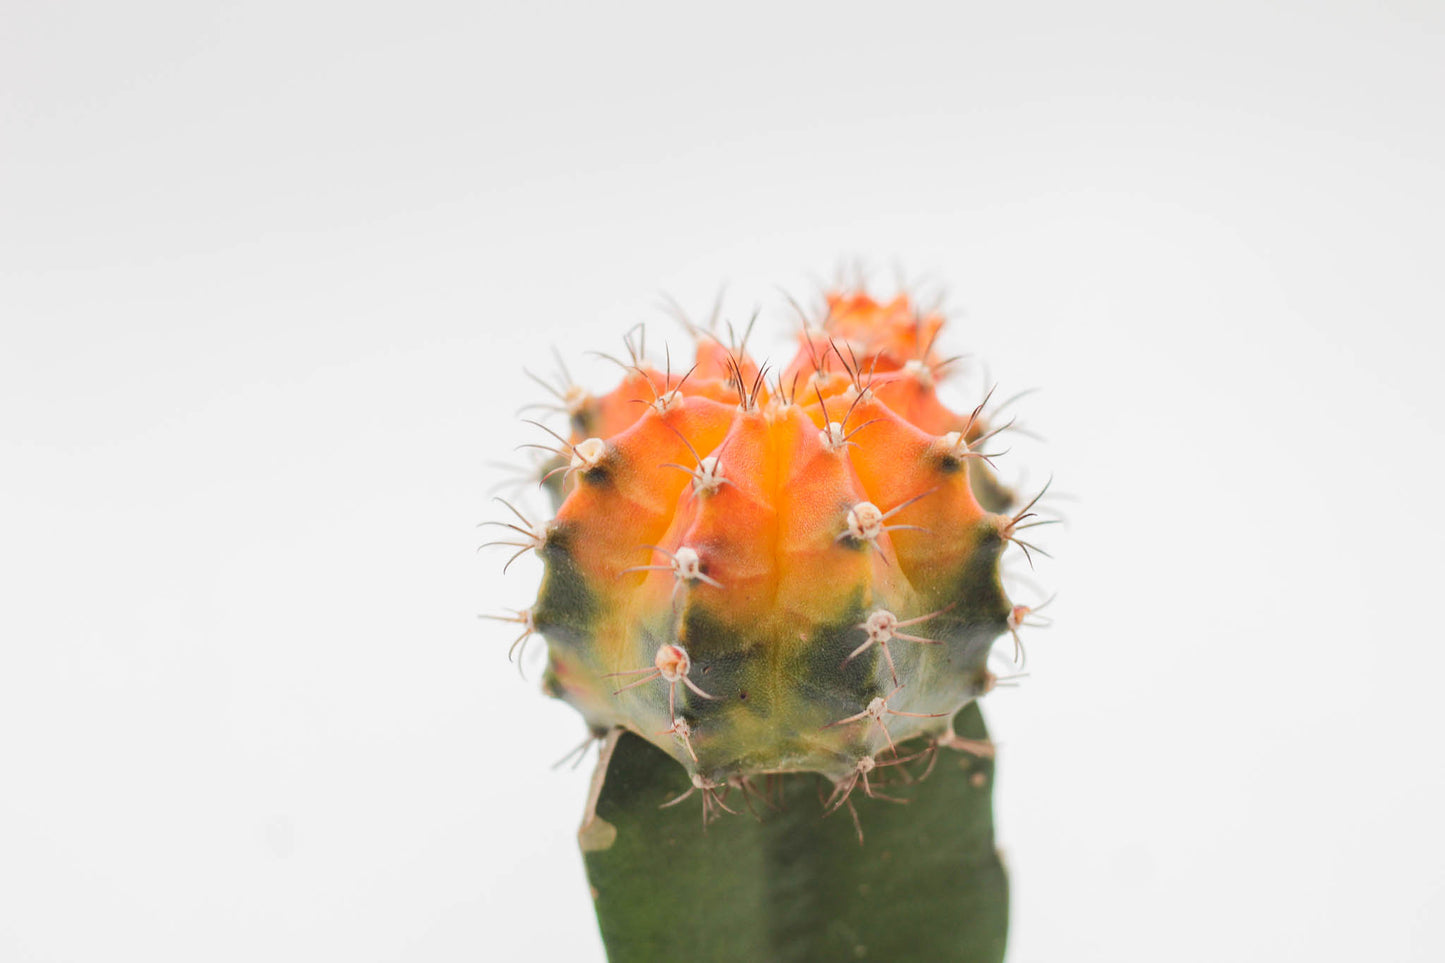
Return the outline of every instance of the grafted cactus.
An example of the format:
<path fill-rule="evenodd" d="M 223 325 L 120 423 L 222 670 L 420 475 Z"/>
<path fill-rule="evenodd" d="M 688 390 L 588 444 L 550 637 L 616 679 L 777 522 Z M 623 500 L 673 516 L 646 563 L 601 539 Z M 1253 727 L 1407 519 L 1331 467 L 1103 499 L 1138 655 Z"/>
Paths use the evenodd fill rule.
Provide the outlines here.
<path fill-rule="evenodd" d="M 541 556 L 545 569 L 539 596 L 513 620 L 547 639 L 546 691 L 576 707 L 596 734 L 626 730 L 669 754 L 687 773 L 686 796 L 699 796 L 705 824 L 736 799 L 774 805 L 778 774 L 820 773 L 825 812 L 847 805 L 862 836 L 853 794 L 885 798 L 877 782 L 896 767 L 896 782 L 914 782 L 913 759 L 930 772 L 940 746 L 983 752 L 977 733 L 955 733 L 954 717 L 999 681 L 987 663 L 995 642 L 1026 624 L 1031 610 L 1008 599 L 1000 579 L 1000 557 L 1012 544 L 1031 561 L 1038 548 L 1026 541 L 1038 496 L 1021 506 L 992 470 L 990 441 L 1008 425 L 994 425 L 987 401 L 957 412 L 941 402 L 937 388 L 958 361 L 938 353 L 943 315 L 917 309 L 906 294 L 881 303 L 862 290 L 840 290 L 803 323 L 797 353 L 784 368 L 757 363 L 739 341 L 690 325 L 697 352 L 691 366 L 648 363 L 639 334 L 629 335 L 620 385 L 593 396 L 570 381 L 547 387 L 569 426 L 536 446 L 550 452 L 542 477 L 557 513 L 542 523 L 517 512 L 500 544 Z M 915 738 L 924 749 L 899 749 Z"/>

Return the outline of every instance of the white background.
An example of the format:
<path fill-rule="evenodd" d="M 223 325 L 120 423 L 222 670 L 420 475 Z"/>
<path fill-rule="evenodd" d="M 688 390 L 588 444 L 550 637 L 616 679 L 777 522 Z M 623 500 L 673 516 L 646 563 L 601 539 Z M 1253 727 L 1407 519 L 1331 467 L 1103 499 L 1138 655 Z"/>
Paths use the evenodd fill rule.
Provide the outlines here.
<path fill-rule="evenodd" d="M 983 357 L 1004 390 L 1041 386 L 1022 412 L 1048 438 L 1004 462 L 1010 479 L 1058 477 L 1071 527 L 1052 531 L 1055 627 L 1031 637 L 1032 677 L 985 703 L 1001 749 L 997 823 L 1016 887 L 1012 961 L 1438 960 L 1445 956 L 1445 773 L 1439 744 L 1443 312 L 1445 308 L 1445 7 L 1438 3 L 958 4 L 846 7 L 144 2 L 9 2 L 0 22 L 0 960 L 55 961 L 601 959 L 574 838 L 587 773 L 547 769 L 582 734 L 578 720 L 506 664 L 506 630 L 475 615 L 530 601 L 538 568 L 475 552 L 498 461 L 527 436 L 512 413 L 539 395 L 520 369 L 550 369 L 546 347 L 614 349 L 635 319 L 678 337 L 653 307 L 662 290 L 701 310 L 726 278 L 734 318 L 761 300 L 778 350 L 786 321 L 775 292 L 852 255 L 948 281 L 959 316 L 948 345 Z M 603 388 L 606 366 L 576 364 Z"/>

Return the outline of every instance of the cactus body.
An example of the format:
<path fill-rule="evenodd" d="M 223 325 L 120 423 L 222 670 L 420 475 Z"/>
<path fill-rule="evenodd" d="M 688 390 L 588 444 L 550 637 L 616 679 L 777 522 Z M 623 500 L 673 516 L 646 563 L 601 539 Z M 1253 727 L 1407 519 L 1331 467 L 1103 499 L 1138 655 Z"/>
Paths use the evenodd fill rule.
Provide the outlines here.
<path fill-rule="evenodd" d="M 950 365 L 934 349 L 944 318 L 917 310 L 905 295 L 884 303 L 855 291 L 835 293 L 802 332 L 800 348 L 788 367 L 771 370 L 698 330 L 696 364 L 688 371 L 658 370 L 636 355 L 616 389 L 596 397 L 570 387 L 557 393 L 571 423 L 545 478 L 557 514 L 513 544 L 536 550 L 546 565 L 537 601 L 517 619 L 548 640 L 546 691 L 574 705 L 596 731 L 622 726 L 667 751 L 705 794 L 766 773 L 820 772 L 846 792 L 899 742 L 921 735 L 947 739 L 953 716 L 994 685 L 985 661 L 997 638 L 1017 628 L 1018 617 L 1000 582 L 998 562 L 1028 513 L 1008 514 L 1015 497 L 992 475 L 980 446 L 991 434 L 982 409 L 955 413 L 936 392 Z"/>

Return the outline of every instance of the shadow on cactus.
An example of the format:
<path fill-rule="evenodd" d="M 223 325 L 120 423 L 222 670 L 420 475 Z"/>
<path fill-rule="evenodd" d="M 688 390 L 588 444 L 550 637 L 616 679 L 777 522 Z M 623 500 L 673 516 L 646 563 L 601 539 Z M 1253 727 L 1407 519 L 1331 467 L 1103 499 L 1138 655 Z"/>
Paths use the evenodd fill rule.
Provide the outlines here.
<path fill-rule="evenodd" d="M 800 348 L 786 368 L 756 362 L 742 338 L 683 320 L 697 348 L 692 365 L 648 361 L 640 328 L 626 336 L 621 382 L 607 394 L 591 395 L 563 373 L 560 385 L 541 381 L 566 429 L 537 424 L 553 518 L 540 524 L 513 507 L 495 544 L 545 561 L 536 603 L 507 619 L 547 639 L 546 692 L 575 706 L 604 747 L 580 838 L 611 960 L 670 958 L 776 960 L 1001 960 L 1007 925 L 1007 883 L 992 840 L 992 748 L 973 702 L 1002 681 L 988 663 L 1000 638 L 1013 639 L 1013 672 L 1023 667 L 1019 631 L 1034 611 L 1009 599 L 999 576 L 1001 556 L 1012 546 L 1032 566 L 1040 493 L 1022 501 L 994 474 L 995 440 L 1008 429 L 986 395 L 976 407 L 951 410 L 937 391 L 960 361 L 936 350 L 944 318 L 900 295 L 884 303 L 855 288 L 829 293 L 815 311 L 801 308 Z"/>

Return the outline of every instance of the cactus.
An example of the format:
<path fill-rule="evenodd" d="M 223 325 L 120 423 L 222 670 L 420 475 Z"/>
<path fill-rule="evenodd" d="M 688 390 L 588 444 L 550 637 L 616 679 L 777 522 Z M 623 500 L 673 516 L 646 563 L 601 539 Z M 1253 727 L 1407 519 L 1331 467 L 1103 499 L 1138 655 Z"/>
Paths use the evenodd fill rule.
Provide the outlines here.
<path fill-rule="evenodd" d="M 676 802 L 696 798 L 704 825 L 743 804 L 756 813 L 775 804 L 782 774 L 817 773 L 824 779 L 823 812 L 848 809 L 860 842 L 865 834 L 856 798 L 890 799 L 879 786 L 917 782 L 944 747 L 982 753 L 987 744 L 954 731 L 955 715 L 1000 682 L 987 663 L 997 639 L 1018 636 L 1032 610 L 1009 601 L 1000 579 L 1000 556 L 1013 544 L 1030 563 L 1040 550 L 1027 540 L 1041 492 L 1022 505 L 994 473 L 990 441 L 1009 426 L 993 424 L 988 397 L 971 410 L 953 411 L 936 390 L 958 362 L 935 348 L 945 319 L 901 294 L 885 302 L 856 289 L 831 292 L 819 312 L 804 311 L 798 352 L 784 368 L 753 361 L 742 338 L 688 323 L 697 351 L 690 368 L 648 362 L 640 328 L 628 334 L 621 382 L 609 393 L 593 396 L 570 381 L 544 386 L 569 425 L 534 446 L 548 453 L 541 476 L 557 513 L 541 524 L 514 508 L 498 544 L 542 557 L 545 572 L 535 604 L 506 618 L 548 642 L 544 691 L 575 706 L 595 735 L 627 730 L 673 758 L 686 778 Z"/>

